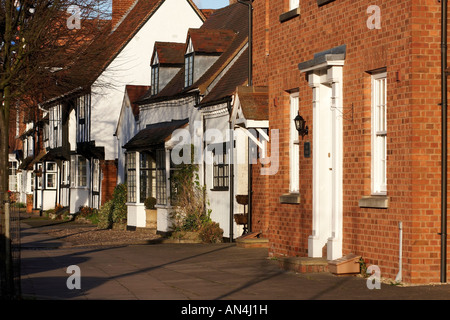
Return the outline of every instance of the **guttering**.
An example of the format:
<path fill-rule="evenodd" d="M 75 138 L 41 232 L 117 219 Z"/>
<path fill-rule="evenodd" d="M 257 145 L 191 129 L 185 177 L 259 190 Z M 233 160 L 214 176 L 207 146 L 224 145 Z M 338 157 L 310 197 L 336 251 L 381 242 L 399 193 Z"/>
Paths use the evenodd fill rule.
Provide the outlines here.
<path fill-rule="evenodd" d="M 82 87 L 78 87 L 66 93 L 56 97 L 50 99 L 46 101 L 39 104 L 38 103 L 38 108 L 43 111 L 49 111 L 45 109 L 44 110 L 44 106 L 52 103 L 56 101 L 64 98 L 78 92 L 82 91 L 83 89 Z"/>
<path fill-rule="evenodd" d="M 447 281 L 447 76 L 446 72 L 447 66 L 447 18 L 448 0 L 441 0 L 441 100 L 441 126 L 442 132 L 441 136 L 442 140 L 441 171 L 441 230 L 440 234 L 441 238 L 441 264 L 440 281 L 444 283 Z"/>

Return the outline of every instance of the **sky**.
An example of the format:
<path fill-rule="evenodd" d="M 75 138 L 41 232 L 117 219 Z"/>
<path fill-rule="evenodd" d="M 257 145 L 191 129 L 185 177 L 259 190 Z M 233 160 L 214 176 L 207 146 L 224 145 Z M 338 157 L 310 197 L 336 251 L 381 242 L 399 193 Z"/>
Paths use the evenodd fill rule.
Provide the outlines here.
<path fill-rule="evenodd" d="M 228 5 L 229 4 L 229 0 L 194 0 L 194 1 L 199 8 L 202 9 L 215 9 L 224 7 Z"/>

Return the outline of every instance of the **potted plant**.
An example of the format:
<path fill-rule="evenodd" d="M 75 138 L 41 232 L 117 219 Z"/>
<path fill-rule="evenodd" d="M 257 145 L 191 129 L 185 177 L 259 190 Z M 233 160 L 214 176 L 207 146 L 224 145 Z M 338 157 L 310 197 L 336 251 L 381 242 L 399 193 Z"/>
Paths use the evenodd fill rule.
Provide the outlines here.
<path fill-rule="evenodd" d="M 147 227 L 156 229 L 157 227 L 157 211 L 155 207 L 156 203 L 156 198 L 152 197 L 147 197 L 144 202 L 146 214 L 146 221 Z"/>

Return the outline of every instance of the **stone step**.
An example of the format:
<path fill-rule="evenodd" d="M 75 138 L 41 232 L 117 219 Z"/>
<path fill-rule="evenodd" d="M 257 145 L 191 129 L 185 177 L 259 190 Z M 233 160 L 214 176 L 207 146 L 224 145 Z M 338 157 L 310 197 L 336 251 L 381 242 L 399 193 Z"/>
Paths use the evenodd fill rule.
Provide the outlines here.
<path fill-rule="evenodd" d="M 268 246 L 269 242 L 267 238 L 261 237 L 261 233 L 256 232 L 253 232 L 245 234 L 244 235 L 236 239 L 236 244 L 238 247 L 247 248 L 268 248 Z"/>
<path fill-rule="evenodd" d="M 328 266 L 328 262 L 326 258 L 320 258 L 298 257 L 280 257 L 282 258 L 277 258 L 280 268 L 289 271 L 293 271 L 299 273 L 312 273 L 325 272 L 329 272 Z"/>

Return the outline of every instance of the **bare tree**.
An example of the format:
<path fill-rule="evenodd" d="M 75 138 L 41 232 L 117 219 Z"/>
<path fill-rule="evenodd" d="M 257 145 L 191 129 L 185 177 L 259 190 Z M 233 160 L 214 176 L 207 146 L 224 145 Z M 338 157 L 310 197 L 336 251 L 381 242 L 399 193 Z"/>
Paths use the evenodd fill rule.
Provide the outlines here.
<path fill-rule="evenodd" d="M 0 196 L 6 197 L 8 189 L 8 167 L 10 116 L 12 108 L 25 108 L 29 110 L 36 107 L 38 103 L 63 94 L 83 85 L 93 72 L 92 63 L 104 51 L 102 37 L 106 37 L 111 24 L 107 21 L 109 0 L 0 0 Z M 1 231 L 0 236 L 5 234 L 5 225 L 4 214 L 0 211 L 0 223 Z M 0 250 L 2 254 L 3 244 Z"/>

